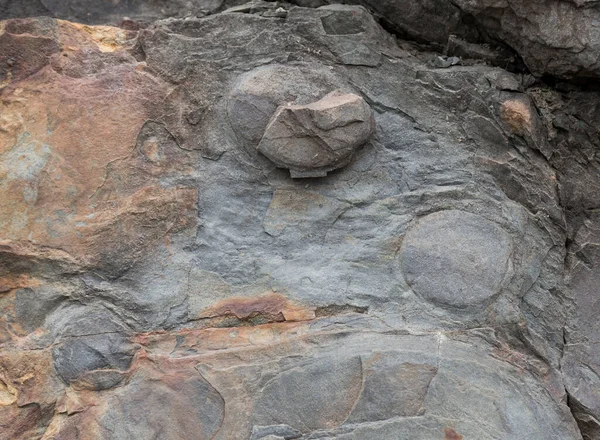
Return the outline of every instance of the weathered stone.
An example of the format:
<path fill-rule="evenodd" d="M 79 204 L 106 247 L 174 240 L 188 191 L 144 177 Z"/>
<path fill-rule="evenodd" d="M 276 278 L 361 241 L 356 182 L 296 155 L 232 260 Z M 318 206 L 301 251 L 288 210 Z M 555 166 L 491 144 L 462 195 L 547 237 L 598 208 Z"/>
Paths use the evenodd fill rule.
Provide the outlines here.
<path fill-rule="evenodd" d="M 356 423 L 391 419 L 395 417 L 415 417 L 424 414 L 424 402 L 431 381 L 437 372 L 436 366 L 424 364 L 423 365 L 408 363 L 406 357 L 398 353 L 389 352 L 375 353 L 372 358 L 363 359 L 363 367 L 364 383 L 361 395 L 347 421 L 351 423 Z"/>
<path fill-rule="evenodd" d="M 256 425 L 268 425 L 280 423 L 284 423 L 297 429 L 312 430 L 334 428 L 342 423 L 349 415 L 360 392 L 362 383 L 360 358 L 356 357 L 344 358 L 334 357 L 311 362 L 301 368 L 282 372 L 266 384 L 257 399 L 254 420 Z"/>
<path fill-rule="evenodd" d="M 299 189 L 278 189 L 275 192 L 264 219 L 263 225 L 265 232 L 272 236 L 276 237 L 286 233 L 292 233 L 304 229 L 307 221 L 314 225 L 325 228 L 336 221 L 344 211 L 348 210 L 349 205 L 336 200 L 332 200 L 316 193 Z"/>
<path fill-rule="evenodd" d="M 302 432 L 291 427 L 287 425 L 273 425 L 269 426 L 254 426 L 251 435 L 250 440 L 265 440 L 271 438 L 282 438 L 286 440 L 290 440 L 297 439 L 302 437 Z"/>
<path fill-rule="evenodd" d="M 357 95 L 345 94 L 339 90 L 330 93 L 317 102 L 305 105 L 284 105 L 279 107 L 271 119 L 257 148 L 279 167 L 290 169 L 293 178 L 326 176 L 328 172 L 346 165 L 351 159 L 357 148 L 363 145 L 374 134 L 375 126 L 372 111 L 366 102 Z"/>
<path fill-rule="evenodd" d="M 279 106 L 291 101 L 300 104 L 307 104 L 318 99 L 329 92 L 333 88 L 343 86 L 342 82 L 328 70 L 318 65 L 311 66 L 295 65 L 290 66 L 280 65 L 273 65 L 259 68 L 240 77 L 228 100 L 228 118 L 235 133 L 241 141 L 248 141 L 253 149 L 260 141 L 270 120 Z"/>
<path fill-rule="evenodd" d="M 159 433 L 164 439 L 175 439 L 185 437 L 192 433 L 195 438 L 206 440 L 214 438 L 221 425 L 224 411 L 224 403 L 220 393 L 205 380 L 192 372 L 192 375 L 179 373 L 166 374 L 160 378 L 135 377 L 126 386 L 119 389 L 108 399 L 106 412 L 99 418 L 100 438 L 117 438 L 150 437 Z"/>
<path fill-rule="evenodd" d="M 0 0 L 0 19 L 28 16 L 49 16 L 92 24 L 118 24 L 126 17 L 136 20 L 149 21 L 170 17 L 184 17 L 192 15 L 204 15 L 215 11 L 225 4 L 226 0 L 160 0 L 149 2 L 141 0 L 135 0 L 100 2 L 91 2 L 87 0 L 28 0 L 24 2 L 12 0 Z M 235 1 L 231 2 L 228 4 L 235 4 Z"/>

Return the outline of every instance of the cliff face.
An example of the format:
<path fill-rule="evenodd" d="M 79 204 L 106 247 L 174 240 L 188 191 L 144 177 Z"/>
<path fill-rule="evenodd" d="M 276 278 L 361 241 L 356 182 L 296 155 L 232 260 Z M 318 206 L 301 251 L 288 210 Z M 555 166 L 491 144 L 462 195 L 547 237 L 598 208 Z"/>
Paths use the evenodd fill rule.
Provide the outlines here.
<path fill-rule="evenodd" d="M 600 258 L 599 69 L 600 39 L 595 34 L 600 11 L 594 1 L 490 1 L 356 1 L 344 6 L 308 0 L 295 3 L 205 1 L 1 1 L 0 42 L 0 439 L 478 439 L 600 439 Z"/>

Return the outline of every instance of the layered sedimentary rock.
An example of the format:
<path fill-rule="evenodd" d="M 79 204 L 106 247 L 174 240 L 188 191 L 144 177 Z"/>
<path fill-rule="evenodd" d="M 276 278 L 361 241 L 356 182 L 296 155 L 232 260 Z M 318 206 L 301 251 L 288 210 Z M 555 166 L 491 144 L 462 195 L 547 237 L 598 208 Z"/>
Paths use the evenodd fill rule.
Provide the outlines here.
<path fill-rule="evenodd" d="M 0 439 L 424 439 L 597 439 L 600 435 L 600 331 L 598 327 L 598 152 L 599 94 L 567 85 L 558 90 L 490 64 L 489 50 L 467 31 L 457 43 L 483 57 L 459 64 L 387 33 L 367 9 L 357 6 L 302 7 L 265 2 L 239 6 L 221 2 L 209 12 L 142 25 L 130 19 L 120 27 L 83 25 L 48 17 L 0 21 Z M 340 130 L 345 150 L 343 158 L 318 167 L 321 177 L 297 178 L 258 150 L 283 132 L 271 132 L 274 123 L 286 124 L 286 145 L 301 149 L 303 143 L 288 140 Z M 88 12 L 115 19 L 122 11 L 138 12 L 152 3 L 116 2 Z M 461 10 L 482 17 L 477 5 L 456 3 L 456 26 L 472 26 Z M 576 69 L 559 73 L 544 67 L 534 73 L 589 74 L 565 55 L 561 64 Z M 440 27 L 423 39 L 440 43 L 455 21 L 447 19 L 448 30 Z M 39 2 L 56 16 L 61 2 Z M 421 3 L 431 16 L 442 17 L 435 4 Z M 280 116 L 290 108 L 302 117 Z M 85 3 L 72 1 L 69 14 Z M 569 6 L 594 11 L 593 4 Z M 429 15 L 413 12 L 411 22 Z"/>

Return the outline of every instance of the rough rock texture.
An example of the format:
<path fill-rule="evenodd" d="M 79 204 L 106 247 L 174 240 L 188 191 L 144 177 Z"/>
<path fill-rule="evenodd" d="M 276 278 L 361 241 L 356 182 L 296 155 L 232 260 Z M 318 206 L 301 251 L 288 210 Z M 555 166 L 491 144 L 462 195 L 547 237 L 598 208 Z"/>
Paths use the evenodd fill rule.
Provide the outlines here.
<path fill-rule="evenodd" d="M 391 29 L 403 36 L 442 46 L 446 46 L 453 35 L 475 42 L 484 42 L 511 48 L 521 57 L 529 70 L 535 75 L 549 74 L 560 77 L 600 77 L 600 29 L 597 24 L 600 17 L 600 6 L 596 0 L 539 0 L 525 1 L 503 0 L 348 0 L 347 3 L 361 4 L 370 8 L 378 14 Z M 321 3 L 329 2 L 333 4 L 334 0 L 325 0 Z"/>
<path fill-rule="evenodd" d="M 402 17 L 413 24 L 428 17 L 432 34 L 422 40 L 439 44 L 454 27 L 467 29 L 452 43 L 478 58 L 455 63 L 443 54 L 390 35 L 364 7 L 303 1 L 304 7 L 268 2 L 239 5 L 219 2 L 208 16 L 140 23 L 131 19 L 118 27 L 79 24 L 47 17 L 0 21 L 0 439 L 249 439 L 596 440 L 600 438 L 600 276 L 599 162 L 600 93 L 565 83 L 552 86 L 489 64 L 502 57 L 469 33 L 474 29 L 505 36 L 481 16 L 513 10 L 500 1 L 480 11 L 481 2 L 416 2 Z M 347 118 L 344 111 L 309 118 L 309 128 L 343 130 L 357 124 L 365 134 L 335 170 L 322 177 L 295 179 L 256 149 L 285 109 L 310 110 L 337 90 L 374 118 Z M 145 20 L 156 19 L 159 2 L 111 2 L 85 10 L 85 1 L 39 3 L 3 2 L 3 15 L 46 14 L 77 18 L 87 10 L 96 21 L 113 22 L 122 11 L 148 11 Z M 567 50 L 553 65 L 539 49 L 534 55 L 545 60 L 540 73 L 596 75 Z M 595 2 L 560 4 L 594 13 Z M 527 25 L 518 27 L 526 46 Z M 594 53 L 591 42 L 578 56 Z M 398 2 L 371 3 L 383 9 Z M 517 29 L 500 22 L 502 33 Z"/>
<path fill-rule="evenodd" d="M 546 74 L 563 78 L 600 78 L 600 4 L 595 0 L 535 0 L 529 1 L 499 0 L 292 0 L 288 2 L 254 1 L 251 6 L 244 5 L 244 0 L 0 0 L 0 18 L 7 18 L 42 15 L 78 21 L 89 24 L 116 24 L 122 21 L 127 26 L 140 27 L 132 20 L 144 22 L 170 17 L 199 17 L 227 10 L 231 12 L 249 12 L 272 17 L 283 17 L 290 2 L 302 6 L 314 7 L 338 3 L 360 4 L 375 12 L 384 25 L 400 36 L 454 51 L 459 41 L 459 56 L 483 58 L 503 67 L 523 68 L 520 57 L 529 72 L 537 76 Z M 325 18 L 323 25 L 327 33 L 344 35 L 352 34 L 357 21 L 348 15 L 344 21 L 338 20 L 339 29 L 331 28 Z M 488 44 L 488 48 L 474 47 L 467 42 Z"/>
<path fill-rule="evenodd" d="M 328 172 L 346 165 L 351 159 L 356 150 L 371 138 L 375 130 L 375 122 L 371 108 L 360 96 L 339 91 L 335 91 L 328 94 L 318 101 L 307 105 L 282 105 L 275 112 L 266 128 L 257 149 L 280 167 L 290 169 L 292 178 L 303 177 L 325 177 Z"/>
<path fill-rule="evenodd" d="M 93 0 L 0 0 L 0 12 L 3 18 L 10 18 L 28 16 L 48 16 L 72 20 L 89 24 L 97 24 L 118 23 L 126 17 L 138 21 L 152 21 L 158 19 L 170 17 L 181 17 L 203 15 L 215 12 L 229 4 L 236 4 L 235 1 L 226 0 Z M 242 0 L 237 3 L 244 3 Z"/>

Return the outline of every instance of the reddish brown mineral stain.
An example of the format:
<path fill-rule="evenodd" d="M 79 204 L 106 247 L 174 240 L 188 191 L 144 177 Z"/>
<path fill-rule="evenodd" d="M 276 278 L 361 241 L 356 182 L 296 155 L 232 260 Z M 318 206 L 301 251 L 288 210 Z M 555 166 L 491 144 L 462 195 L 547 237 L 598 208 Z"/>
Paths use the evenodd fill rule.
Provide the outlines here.
<path fill-rule="evenodd" d="M 445 435 L 444 440 L 462 440 L 465 438 L 464 437 L 451 428 L 444 428 L 444 433 Z"/>
<path fill-rule="evenodd" d="M 210 317 L 232 315 L 240 319 L 244 319 L 259 314 L 267 316 L 282 316 L 285 321 L 298 321 L 314 319 L 315 315 L 314 310 L 292 304 L 287 298 L 280 294 L 267 294 L 262 296 L 251 298 L 229 298 L 217 303 L 203 314 L 203 317 Z"/>

